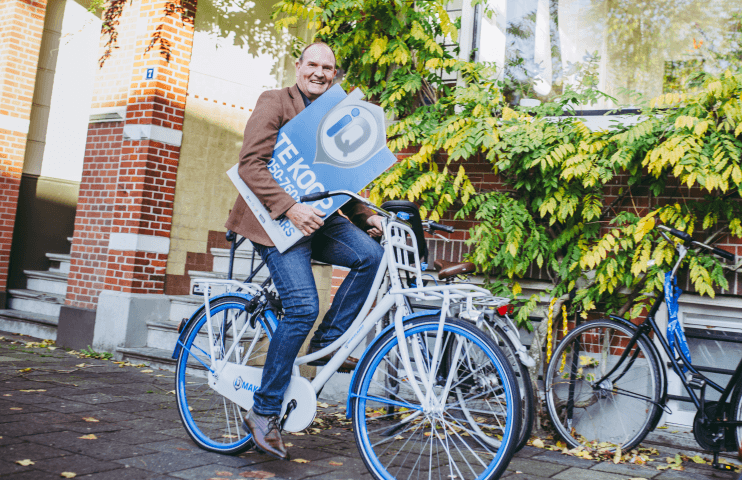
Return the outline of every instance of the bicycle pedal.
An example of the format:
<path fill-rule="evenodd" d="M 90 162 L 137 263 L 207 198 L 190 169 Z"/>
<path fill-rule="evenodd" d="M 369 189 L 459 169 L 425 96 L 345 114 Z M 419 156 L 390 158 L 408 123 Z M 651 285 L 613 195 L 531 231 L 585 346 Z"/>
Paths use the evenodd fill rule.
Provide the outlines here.
<path fill-rule="evenodd" d="M 705 387 L 706 383 L 706 381 L 704 377 L 700 375 L 696 374 L 692 374 L 692 375 L 688 382 L 690 387 L 696 389 L 701 389 Z"/>

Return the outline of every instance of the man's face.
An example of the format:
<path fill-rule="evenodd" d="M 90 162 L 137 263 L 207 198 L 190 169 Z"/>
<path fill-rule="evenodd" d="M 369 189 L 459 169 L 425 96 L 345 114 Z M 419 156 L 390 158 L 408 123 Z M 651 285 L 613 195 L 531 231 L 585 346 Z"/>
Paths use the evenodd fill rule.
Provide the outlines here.
<path fill-rule="evenodd" d="M 333 79 L 336 73 L 335 66 L 335 59 L 331 50 L 327 47 L 323 45 L 315 45 L 304 51 L 304 57 L 302 62 L 296 61 L 296 69 L 297 83 L 302 92 L 312 101 L 319 97 L 320 95 L 330 88 Z"/>

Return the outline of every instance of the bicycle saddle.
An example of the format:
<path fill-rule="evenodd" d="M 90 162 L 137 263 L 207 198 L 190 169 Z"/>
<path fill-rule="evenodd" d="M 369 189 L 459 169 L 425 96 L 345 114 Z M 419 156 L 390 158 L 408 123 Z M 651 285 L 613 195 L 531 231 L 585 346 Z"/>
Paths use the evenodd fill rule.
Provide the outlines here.
<path fill-rule="evenodd" d="M 435 260 L 434 265 L 438 272 L 439 279 L 443 280 L 456 275 L 472 273 L 476 271 L 476 266 L 470 262 L 463 262 L 459 263 L 444 261 L 446 260 Z"/>

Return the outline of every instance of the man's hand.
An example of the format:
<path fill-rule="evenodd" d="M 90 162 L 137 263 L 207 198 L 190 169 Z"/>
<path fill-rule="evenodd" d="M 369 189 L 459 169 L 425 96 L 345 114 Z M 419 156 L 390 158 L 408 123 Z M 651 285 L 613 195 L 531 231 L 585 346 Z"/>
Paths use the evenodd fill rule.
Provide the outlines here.
<path fill-rule="evenodd" d="M 367 224 L 372 227 L 366 232 L 373 237 L 378 237 L 382 235 L 383 231 L 382 224 L 382 217 L 378 215 L 373 215 L 367 219 Z"/>
<path fill-rule="evenodd" d="M 302 233 L 305 236 L 309 236 L 320 227 L 324 224 L 324 223 L 321 217 L 326 215 L 325 213 L 313 207 L 299 203 L 295 203 L 285 214 Z"/>

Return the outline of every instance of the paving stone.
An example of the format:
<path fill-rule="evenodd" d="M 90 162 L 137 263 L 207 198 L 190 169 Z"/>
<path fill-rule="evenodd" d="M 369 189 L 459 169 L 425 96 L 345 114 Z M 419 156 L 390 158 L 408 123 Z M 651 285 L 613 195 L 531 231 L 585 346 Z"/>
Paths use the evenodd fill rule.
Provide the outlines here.
<path fill-rule="evenodd" d="M 626 475 L 622 475 L 597 471 L 593 470 L 586 470 L 573 467 L 551 477 L 551 478 L 563 480 L 626 480 Z"/>
<path fill-rule="evenodd" d="M 50 458 L 69 455 L 69 452 L 58 448 L 26 442 L 7 445 L 0 447 L 0 458 L 5 460 L 14 462 L 19 460 L 28 459 L 35 461 L 41 459 Z"/>
<path fill-rule="evenodd" d="M 105 404 L 115 402 L 121 402 L 123 397 L 107 394 L 93 393 L 95 394 L 83 394 L 67 395 L 61 396 L 61 398 L 72 401 L 81 403 L 97 405 L 100 404 Z"/>
<path fill-rule="evenodd" d="M 18 472 L 1 477 L 5 480 L 58 480 L 61 478 L 59 474 L 55 474 L 41 471 L 36 469 L 22 472 Z"/>
<path fill-rule="evenodd" d="M 89 475 L 84 475 L 76 478 L 95 480 L 147 480 L 174 479 L 178 477 L 162 474 L 158 474 L 134 468 L 124 468 L 126 467 Z"/>
<path fill-rule="evenodd" d="M 607 462 L 601 462 L 591 467 L 591 470 L 595 470 L 612 473 L 627 475 L 631 477 L 636 477 L 651 478 L 657 475 L 660 472 L 655 468 L 657 467 L 621 463 L 617 464 L 609 461 Z"/>
<path fill-rule="evenodd" d="M 204 480 L 210 478 L 237 478 L 241 479 L 246 477 L 240 477 L 240 474 L 246 471 L 253 470 L 261 470 L 258 468 L 234 468 L 222 465 L 205 465 L 172 473 L 171 474 L 172 476 L 186 480 Z M 271 480 L 282 480 L 278 477 L 271 477 Z"/>
<path fill-rule="evenodd" d="M 135 445 L 140 445 L 144 443 L 149 443 L 168 440 L 168 436 L 151 432 L 146 432 L 136 431 L 129 429 L 124 430 L 120 430 L 116 432 L 107 433 L 103 433 L 98 437 L 104 440 Z"/>
<path fill-rule="evenodd" d="M 299 463 L 291 461 L 285 461 L 274 459 L 267 455 L 259 454 L 255 454 L 256 458 L 261 457 L 267 461 L 254 468 L 260 470 L 274 473 L 277 477 L 281 477 L 290 480 L 301 479 L 327 473 L 333 470 L 331 466 L 323 462 Z"/>
<path fill-rule="evenodd" d="M 687 469 L 683 471 L 666 470 L 651 479 L 653 480 L 704 480 L 715 479 L 736 480 L 739 474 L 716 470 L 709 466 L 708 470 L 702 471 Z"/>
<path fill-rule="evenodd" d="M 0 436 L 21 437 L 19 436 L 30 435 L 45 432 L 52 432 L 64 430 L 64 427 L 60 424 L 50 424 L 22 421 L 20 422 L 13 422 L 0 424 Z"/>
<path fill-rule="evenodd" d="M 123 430 L 127 430 L 122 426 L 114 423 L 106 422 L 93 422 L 80 421 L 76 422 L 66 423 L 58 425 L 65 429 L 63 430 L 75 432 L 81 434 L 85 434 L 107 432 L 113 432 Z"/>
<path fill-rule="evenodd" d="M 565 470 L 570 467 L 564 465 L 560 465 L 544 461 L 540 461 L 532 459 L 513 458 L 507 468 L 510 471 L 520 471 L 526 474 L 541 475 L 539 476 L 548 477 Z"/>
<path fill-rule="evenodd" d="M 80 403 L 67 400 L 63 400 L 59 403 L 48 403 L 43 405 L 43 408 L 50 410 L 59 412 L 64 413 L 83 412 L 84 413 L 90 411 L 91 407 L 89 404 Z"/>
<path fill-rule="evenodd" d="M 28 470 L 28 468 L 20 465 L 8 459 L 8 461 L 0 460 L 0 476 L 21 471 Z"/>
<path fill-rule="evenodd" d="M 120 464 L 111 462 L 96 460 L 84 455 L 74 454 L 66 456 L 36 461 L 34 468 L 40 470 L 52 473 L 73 472 L 79 475 L 93 473 L 102 472 L 121 468 Z"/>
<path fill-rule="evenodd" d="M 121 425 L 127 428 L 146 430 L 153 430 L 157 431 L 171 429 L 179 426 L 183 428 L 180 422 L 171 421 L 148 418 L 142 418 L 141 417 L 134 419 L 120 422 Z"/>
<path fill-rule="evenodd" d="M 156 451 L 174 453 L 183 453 L 187 452 L 192 453 L 199 453 L 204 451 L 198 447 L 189 439 L 182 438 L 184 439 L 172 439 L 156 442 L 145 443 L 140 445 L 151 450 Z"/>
<path fill-rule="evenodd" d="M 208 464 L 211 461 L 202 455 L 194 454 L 190 455 L 176 454 L 164 452 L 151 453 L 153 454 L 142 455 L 132 458 L 123 458 L 116 460 L 116 462 L 129 467 L 159 473 L 170 473 Z"/>
<path fill-rule="evenodd" d="M 546 461 L 568 466 L 588 469 L 597 463 L 597 462 L 568 455 L 565 455 L 559 452 L 546 450 L 542 450 L 543 453 L 530 457 L 534 460 Z"/>

